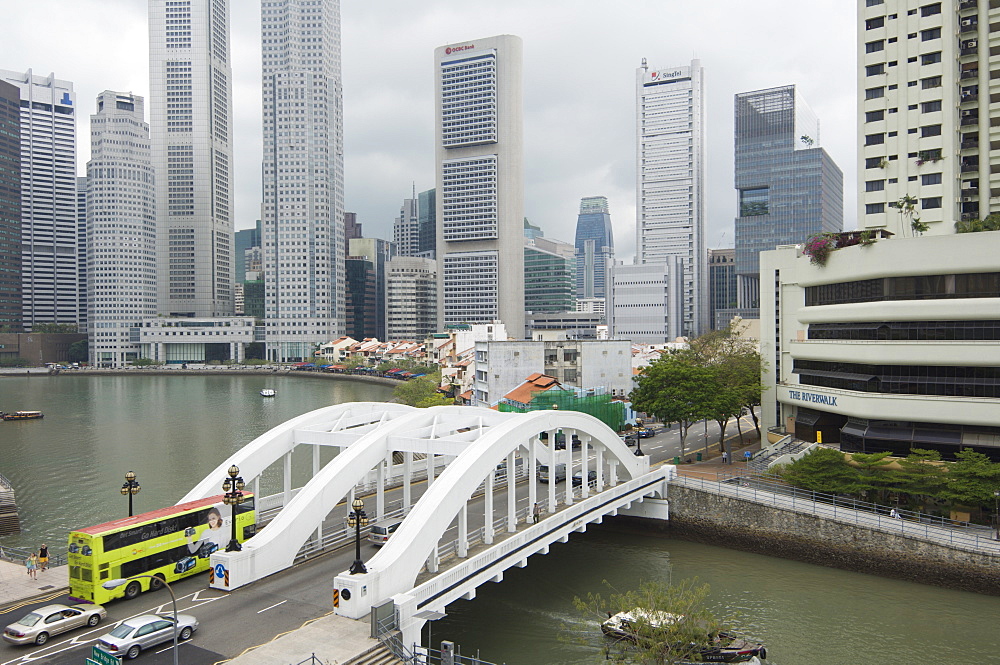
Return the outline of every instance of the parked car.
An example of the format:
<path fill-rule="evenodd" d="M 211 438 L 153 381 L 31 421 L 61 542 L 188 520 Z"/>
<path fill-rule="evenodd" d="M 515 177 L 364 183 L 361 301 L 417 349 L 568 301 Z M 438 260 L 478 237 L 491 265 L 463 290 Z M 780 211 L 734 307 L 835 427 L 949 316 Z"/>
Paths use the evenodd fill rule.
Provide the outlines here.
<path fill-rule="evenodd" d="M 60 604 L 54 604 L 35 609 L 16 622 L 7 626 L 2 635 L 4 640 L 13 644 L 32 644 L 43 645 L 51 637 L 82 626 L 95 626 L 107 615 L 106 611 L 101 605 L 91 604 L 81 604 L 69 606 Z"/>
<path fill-rule="evenodd" d="M 581 486 L 583 476 L 582 471 L 576 471 L 573 475 L 571 481 L 573 486 Z M 589 486 L 595 486 L 597 479 L 597 471 L 592 469 L 588 471 L 587 477 Z"/>
<path fill-rule="evenodd" d="M 399 518 L 393 519 L 373 524 L 369 533 L 368 539 L 373 545 L 380 546 L 384 545 L 390 537 L 398 528 L 403 520 Z"/>
<path fill-rule="evenodd" d="M 172 641 L 174 633 L 174 622 L 173 615 L 162 615 L 148 614 L 127 619 L 110 632 L 97 639 L 97 647 L 114 656 L 134 659 L 144 650 L 165 642 Z M 197 619 L 191 615 L 179 614 L 177 618 L 177 633 L 179 642 L 190 638 L 199 625 Z"/>

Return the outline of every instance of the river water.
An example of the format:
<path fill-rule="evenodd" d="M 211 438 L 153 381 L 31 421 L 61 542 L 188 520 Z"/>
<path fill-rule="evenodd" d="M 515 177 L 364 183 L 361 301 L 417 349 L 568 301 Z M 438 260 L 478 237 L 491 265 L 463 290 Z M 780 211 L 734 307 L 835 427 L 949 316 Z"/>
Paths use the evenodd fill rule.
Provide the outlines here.
<path fill-rule="evenodd" d="M 392 397 L 392 386 L 348 380 L 275 375 L 220 376 L 200 375 L 170 376 L 92 376 L 67 373 L 57 376 L 0 376 L 0 411 L 43 410 L 43 420 L 0 422 L 0 472 L 14 485 L 23 533 L 0 538 L 3 545 L 36 548 L 43 542 L 64 552 L 68 531 L 128 515 L 128 498 L 119 494 L 127 470 L 135 471 L 142 490 L 132 498 L 136 514 L 173 504 L 231 454 L 262 433 L 297 415 L 332 404 L 354 401 L 386 401 Z M 293 455 L 293 480 L 302 485 L 311 466 L 310 454 Z M 264 476 L 263 495 L 280 490 L 281 474 L 276 467 Z M 278 396 L 265 399 L 258 394 L 262 387 L 275 388 Z"/>
<path fill-rule="evenodd" d="M 598 617 L 582 617 L 573 608 L 572 598 L 594 591 L 608 595 L 603 580 L 624 591 L 644 580 L 698 578 L 712 587 L 710 602 L 719 615 L 734 615 L 734 626 L 767 644 L 770 662 L 780 665 L 827 665 L 982 664 L 999 662 L 996 619 L 1000 614 L 1000 599 L 832 569 L 671 539 L 592 527 L 586 534 L 573 534 L 569 543 L 553 545 L 550 555 L 531 557 L 528 568 L 507 570 L 503 583 L 480 586 L 476 600 L 452 603 L 445 618 L 430 625 L 432 645 L 447 638 L 461 645 L 464 654 L 511 665 L 567 665 L 602 661 Z M 15 484 L 24 533 L 0 538 L 0 544 L 35 548 L 44 540 L 61 552 L 68 530 L 127 515 L 127 499 L 119 494 L 125 472 L 134 469 L 143 488 L 135 498 L 136 513 L 172 504 L 236 449 L 272 427 L 304 412 L 344 401 L 383 401 L 391 397 L 391 387 L 341 380 L 323 380 L 289 376 L 69 376 L 52 377 L 0 377 L 0 410 L 42 409 L 44 420 L 0 423 L 0 472 Z M 305 455 L 293 463 L 296 480 L 305 479 L 310 461 Z M 278 489 L 278 472 L 266 476 L 264 491 Z M 277 389 L 277 398 L 261 398 L 257 392 L 265 386 Z"/>

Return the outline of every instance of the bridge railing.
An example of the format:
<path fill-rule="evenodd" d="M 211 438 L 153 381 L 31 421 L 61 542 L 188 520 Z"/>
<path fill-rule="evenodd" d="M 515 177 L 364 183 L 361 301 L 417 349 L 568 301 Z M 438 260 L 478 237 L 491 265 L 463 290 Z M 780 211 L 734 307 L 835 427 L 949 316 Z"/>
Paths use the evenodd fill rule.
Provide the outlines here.
<path fill-rule="evenodd" d="M 944 545 L 961 550 L 1000 555 L 1000 543 L 992 529 L 911 511 L 897 511 L 897 517 L 891 516 L 889 507 L 842 497 L 790 487 L 759 476 L 721 473 L 716 480 L 681 475 L 670 484 L 695 488 L 716 494 L 813 515 L 836 522 L 872 528 L 885 532 Z"/>
<path fill-rule="evenodd" d="M 540 550 L 539 535 L 544 539 L 558 532 L 557 539 L 598 519 L 597 515 L 608 514 L 639 498 L 659 491 L 666 476 L 664 470 L 660 470 L 620 483 L 548 515 L 537 524 L 471 557 L 415 587 L 411 593 L 417 598 L 420 607 L 443 594 L 450 593 L 470 577 L 477 575 L 514 554 L 526 558 Z M 530 536 L 532 544 L 531 551 L 522 550 Z M 456 546 L 449 543 L 449 553 Z M 527 509 L 519 514 L 527 517 Z M 507 523 L 504 518 L 499 524 Z"/>
<path fill-rule="evenodd" d="M 33 553 L 37 555 L 37 551 L 8 546 L 0 546 L 0 560 L 21 564 Z M 48 564 L 50 568 L 68 564 L 67 555 L 64 553 L 54 553 L 50 547 L 50 556 Z"/>

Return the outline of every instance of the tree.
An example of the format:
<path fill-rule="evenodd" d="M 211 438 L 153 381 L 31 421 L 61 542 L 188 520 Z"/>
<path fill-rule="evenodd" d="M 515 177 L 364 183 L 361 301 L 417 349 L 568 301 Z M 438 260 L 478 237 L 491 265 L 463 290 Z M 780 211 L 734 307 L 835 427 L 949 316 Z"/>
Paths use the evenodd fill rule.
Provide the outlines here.
<path fill-rule="evenodd" d="M 872 490 L 876 492 L 875 503 L 886 504 L 886 492 L 892 488 L 894 477 L 893 470 L 887 467 L 893 460 L 886 459 L 892 454 L 888 451 L 876 453 L 852 453 L 851 461 L 858 471 L 865 490 Z"/>
<path fill-rule="evenodd" d="M 396 386 L 393 394 L 396 402 L 422 408 L 444 404 L 454 404 L 451 400 L 440 401 L 438 390 L 441 376 L 440 371 L 428 376 L 411 379 Z"/>
<path fill-rule="evenodd" d="M 793 486 L 822 493 L 856 495 L 865 488 L 857 469 L 849 464 L 842 452 L 827 447 L 816 447 L 808 455 L 780 468 L 779 473 L 784 480 Z"/>
<path fill-rule="evenodd" d="M 629 625 L 634 638 L 621 640 L 608 646 L 608 659 L 613 652 L 633 663 L 656 663 L 660 665 L 673 665 L 700 659 L 700 649 L 709 645 L 722 628 L 721 621 L 704 606 L 710 591 L 709 585 L 698 585 L 698 579 L 694 578 L 673 586 L 665 582 L 641 582 L 638 588 L 621 593 L 612 593 L 606 598 L 598 594 L 588 593 L 585 599 L 574 597 L 574 605 L 589 621 L 585 629 L 589 637 L 596 624 L 619 612 L 630 612 L 635 620 Z M 656 621 L 660 618 L 673 620 Z"/>
<path fill-rule="evenodd" d="M 69 362 L 86 362 L 88 359 L 88 342 L 85 338 L 84 340 L 79 340 L 71 344 L 68 349 L 68 358 Z"/>
<path fill-rule="evenodd" d="M 913 448 L 906 458 L 899 461 L 900 469 L 893 474 L 893 480 L 894 490 L 899 494 L 911 496 L 915 500 L 925 500 L 938 497 L 947 480 L 947 470 L 940 462 L 941 456 L 938 451 Z"/>
<path fill-rule="evenodd" d="M 967 449 L 956 453 L 956 461 L 949 466 L 947 482 L 940 492 L 941 497 L 960 505 L 983 507 L 990 507 L 995 501 L 994 491 L 1000 490 L 1000 464 L 993 464 L 986 455 Z"/>
<path fill-rule="evenodd" d="M 636 379 L 636 385 L 629 398 L 635 410 L 651 414 L 664 423 L 678 423 L 681 437 L 681 456 L 685 455 L 685 444 L 690 425 L 708 416 L 707 408 L 711 398 L 712 372 L 699 364 L 697 357 L 687 349 L 663 354 L 648 365 Z"/>
<path fill-rule="evenodd" d="M 739 417 L 745 407 L 753 414 L 759 437 L 759 425 L 754 409 L 760 402 L 762 392 L 761 373 L 763 364 L 755 342 L 741 335 L 745 326 L 741 327 L 739 323 L 731 323 L 723 329 L 702 335 L 691 342 L 691 350 L 702 365 L 711 371 L 713 383 L 707 410 L 711 418 L 716 421 L 720 429 L 720 450 L 725 444 L 725 432 L 729 419 L 736 417 L 742 442 L 742 431 Z"/>

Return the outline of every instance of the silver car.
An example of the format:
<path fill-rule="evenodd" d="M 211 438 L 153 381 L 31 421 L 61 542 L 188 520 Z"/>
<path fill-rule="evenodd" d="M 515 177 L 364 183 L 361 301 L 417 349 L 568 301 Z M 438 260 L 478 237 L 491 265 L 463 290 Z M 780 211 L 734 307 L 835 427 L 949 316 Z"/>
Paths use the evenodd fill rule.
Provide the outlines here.
<path fill-rule="evenodd" d="M 35 609 L 15 623 L 9 625 L 5 628 L 2 636 L 5 641 L 20 645 L 32 643 L 42 645 L 51 637 L 82 626 L 96 626 L 106 615 L 106 611 L 102 606 L 93 604 L 81 604 L 70 606 L 59 604 L 54 604 Z"/>
<path fill-rule="evenodd" d="M 150 614 L 127 619 L 110 632 L 100 637 L 97 642 L 97 646 L 111 655 L 131 659 L 137 658 L 141 651 L 173 639 L 173 615 L 154 615 Z M 198 627 L 198 620 L 190 615 L 178 614 L 177 628 L 179 641 L 187 640 Z"/>

